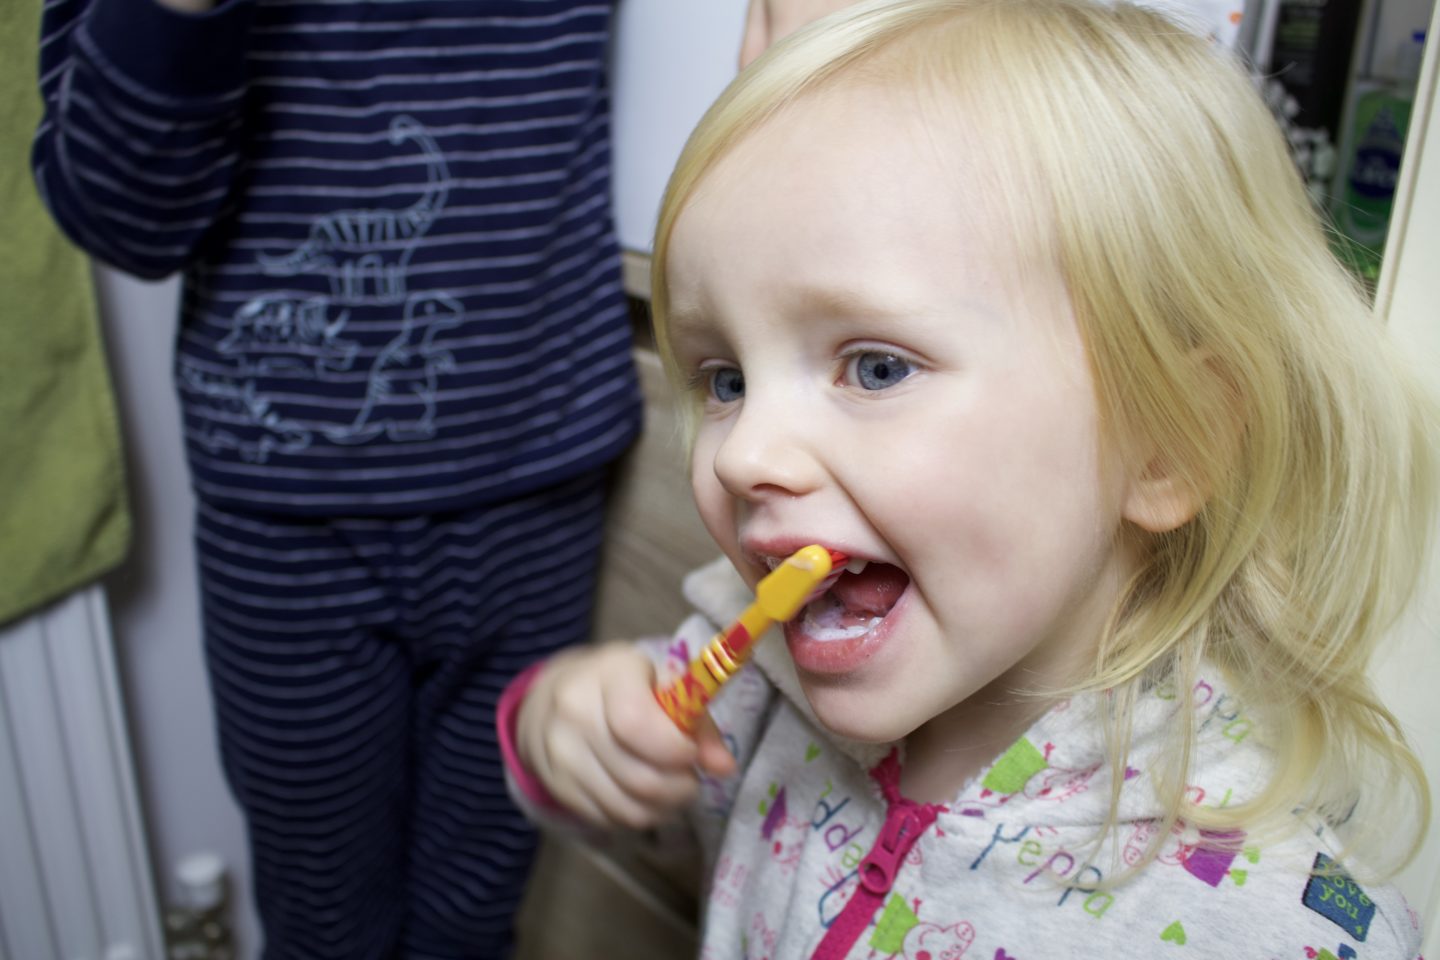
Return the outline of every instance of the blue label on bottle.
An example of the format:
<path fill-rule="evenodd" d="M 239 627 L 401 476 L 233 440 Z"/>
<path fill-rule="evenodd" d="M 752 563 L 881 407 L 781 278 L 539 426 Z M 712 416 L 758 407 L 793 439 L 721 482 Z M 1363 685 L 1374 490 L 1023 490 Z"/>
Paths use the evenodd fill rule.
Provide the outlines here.
<path fill-rule="evenodd" d="M 1368 199 L 1385 200 L 1393 197 L 1398 178 L 1401 157 L 1398 151 L 1381 147 L 1363 147 L 1356 151 L 1355 161 L 1349 179 L 1349 185 L 1356 193 Z"/>

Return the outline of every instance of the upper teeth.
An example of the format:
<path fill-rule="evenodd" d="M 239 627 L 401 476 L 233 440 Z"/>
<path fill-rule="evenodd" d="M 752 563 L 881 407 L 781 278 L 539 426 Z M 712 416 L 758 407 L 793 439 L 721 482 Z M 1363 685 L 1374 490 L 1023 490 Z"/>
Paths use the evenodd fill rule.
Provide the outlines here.
<path fill-rule="evenodd" d="M 869 561 L 857 558 L 852 558 L 845 564 L 844 569 L 853 574 L 857 574 L 863 572 L 868 565 Z M 769 570 L 774 570 L 780 566 L 786 558 L 778 557 L 766 557 L 765 562 Z"/>

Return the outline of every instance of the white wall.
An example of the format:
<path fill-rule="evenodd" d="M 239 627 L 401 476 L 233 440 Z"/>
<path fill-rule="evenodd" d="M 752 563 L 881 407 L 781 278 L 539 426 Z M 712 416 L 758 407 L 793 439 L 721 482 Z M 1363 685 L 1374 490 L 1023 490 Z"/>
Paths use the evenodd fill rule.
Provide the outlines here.
<path fill-rule="evenodd" d="M 617 17 L 612 70 L 614 108 L 615 220 L 622 248 L 649 253 L 653 229 L 665 183 L 692 127 L 708 106 L 735 75 L 745 16 L 746 0 L 622 0 Z"/>
<path fill-rule="evenodd" d="M 237 932 L 247 957 L 258 940 L 252 910 L 243 819 L 224 785 L 219 763 L 201 643 L 192 531 L 194 502 L 182 453 L 178 408 L 170 374 L 177 309 L 178 282 L 145 283 L 102 267 L 95 273 L 109 357 L 119 399 L 135 526 L 131 555 L 106 582 L 142 798 L 162 902 L 174 902 L 171 866 L 182 856 L 202 848 L 218 852 L 229 866 Z"/>
<path fill-rule="evenodd" d="M 1373 19 L 1373 30 L 1364 49 L 1357 51 L 1356 71 L 1365 76 L 1395 77 L 1397 68 L 1396 57 L 1401 47 L 1416 30 L 1426 30 L 1434 4 L 1433 0 L 1383 0 L 1374 4 L 1370 14 Z M 1427 44 L 1433 35 L 1432 30 L 1427 36 Z"/>

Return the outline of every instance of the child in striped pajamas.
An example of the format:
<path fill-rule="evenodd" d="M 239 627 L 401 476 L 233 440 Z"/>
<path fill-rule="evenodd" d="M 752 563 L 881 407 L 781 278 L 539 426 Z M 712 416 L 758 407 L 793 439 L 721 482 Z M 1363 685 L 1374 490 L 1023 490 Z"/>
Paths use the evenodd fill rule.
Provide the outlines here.
<path fill-rule="evenodd" d="M 185 273 L 175 369 L 194 490 L 205 642 L 225 775 L 247 818 L 266 959 L 505 957 L 536 838 L 506 798 L 491 729 L 496 695 L 516 669 L 587 636 L 608 466 L 636 436 L 640 412 L 609 206 L 609 130 L 603 64 L 612 10 L 599 2 L 363 2 L 52 0 L 45 8 L 40 83 L 47 111 L 34 143 L 35 178 L 55 217 L 76 242 L 102 260 L 143 278 Z"/>
<path fill-rule="evenodd" d="M 495 701 L 506 681 L 529 662 L 587 637 L 609 466 L 637 435 L 640 407 L 609 205 L 610 144 L 603 65 L 612 11 L 603 1 L 473 2 L 51 0 L 44 13 L 40 83 L 46 110 L 33 150 L 37 184 L 56 218 L 78 245 L 140 278 L 185 274 L 174 367 L 193 486 L 205 646 L 225 776 L 246 817 L 265 959 L 504 957 L 537 838 L 506 796 L 492 732 Z"/>

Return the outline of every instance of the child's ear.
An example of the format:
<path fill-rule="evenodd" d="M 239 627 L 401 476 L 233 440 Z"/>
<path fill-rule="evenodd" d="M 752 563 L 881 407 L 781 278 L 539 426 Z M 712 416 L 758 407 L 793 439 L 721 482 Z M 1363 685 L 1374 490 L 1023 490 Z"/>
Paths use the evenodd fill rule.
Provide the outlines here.
<path fill-rule="evenodd" d="M 1150 533 L 1165 533 L 1183 526 L 1198 514 L 1214 491 L 1214 486 L 1236 463 L 1244 430 L 1244 415 L 1239 391 L 1216 357 L 1205 351 L 1196 350 L 1190 358 L 1195 375 L 1187 385 L 1195 422 L 1202 424 L 1203 439 L 1193 439 L 1185 446 L 1191 446 L 1197 459 L 1188 470 L 1155 449 L 1156 443 L 1149 443 L 1139 459 L 1144 465 L 1128 488 L 1122 514 L 1127 521 Z"/>
<path fill-rule="evenodd" d="M 1150 533 L 1165 533 L 1181 527 L 1195 516 L 1203 505 L 1205 496 L 1162 458 L 1156 457 L 1149 461 L 1138 477 L 1131 481 L 1123 506 L 1122 515 L 1129 522 Z"/>

